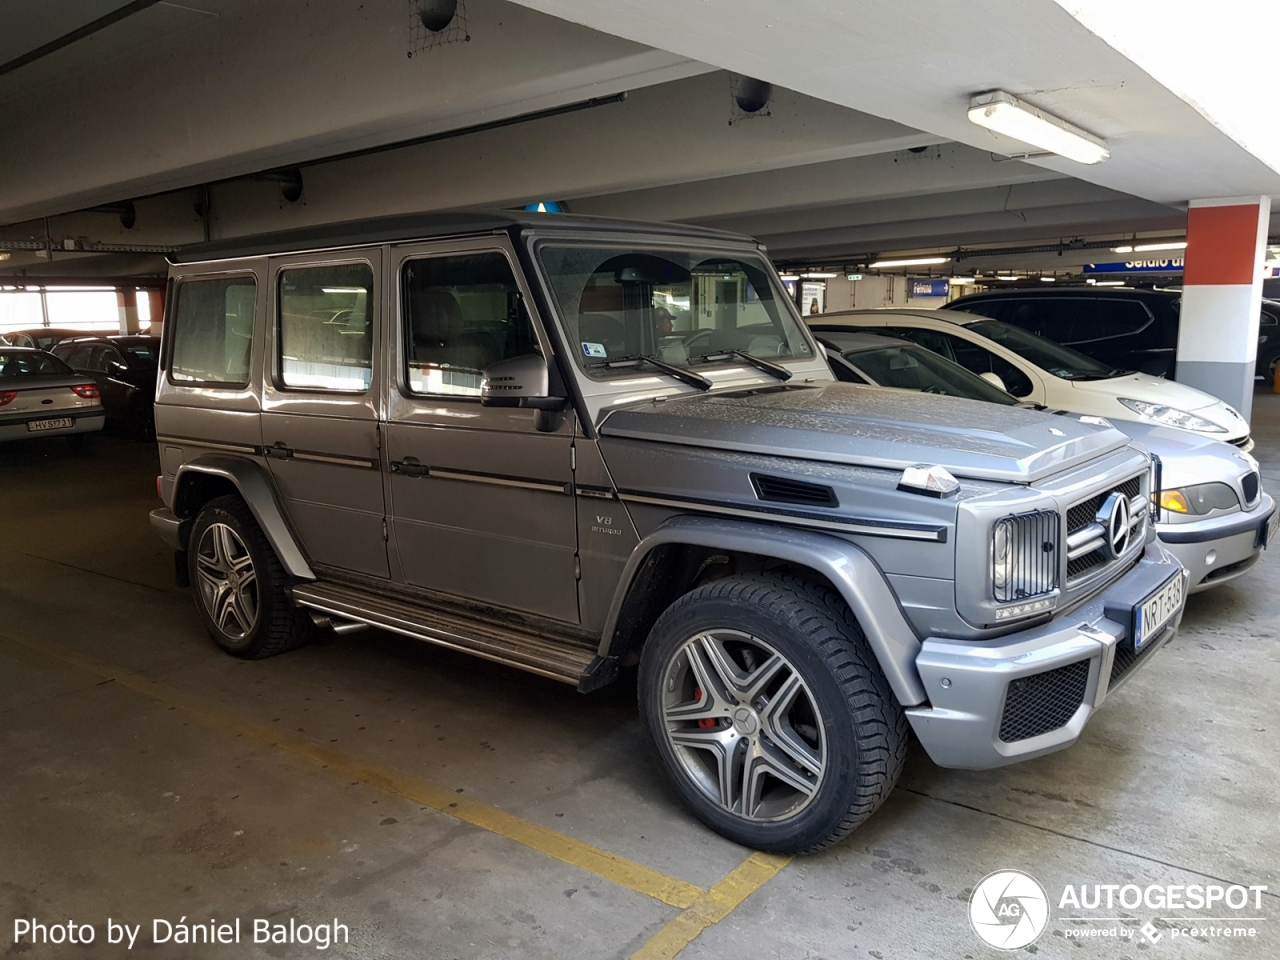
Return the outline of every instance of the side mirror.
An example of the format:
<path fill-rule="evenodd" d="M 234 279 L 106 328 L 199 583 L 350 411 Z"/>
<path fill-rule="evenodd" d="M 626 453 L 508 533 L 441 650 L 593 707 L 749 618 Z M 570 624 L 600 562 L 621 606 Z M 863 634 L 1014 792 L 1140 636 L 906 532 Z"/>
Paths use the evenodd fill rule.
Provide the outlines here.
<path fill-rule="evenodd" d="M 1002 378 L 996 373 L 988 371 L 978 374 L 981 378 L 993 386 L 1004 392 L 1008 392 L 1007 388 Z"/>
<path fill-rule="evenodd" d="M 543 432 L 555 429 L 554 419 L 549 415 L 564 409 L 567 404 L 566 398 L 549 396 L 549 371 L 546 361 L 539 355 L 529 354 L 494 363 L 482 371 L 481 402 L 484 406 L 517 407 L 538 410 L 537 428 Z"/>

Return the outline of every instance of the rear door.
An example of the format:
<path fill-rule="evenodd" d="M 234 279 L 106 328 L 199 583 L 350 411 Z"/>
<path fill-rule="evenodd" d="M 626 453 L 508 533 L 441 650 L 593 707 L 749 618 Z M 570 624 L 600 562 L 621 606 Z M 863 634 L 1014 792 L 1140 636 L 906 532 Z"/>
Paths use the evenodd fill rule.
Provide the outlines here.
<path fill-rule="evenodd" d="M 395 344 L 387 433 L 393 541 L 404 579 L 409 584 L 481 604 L 501 606 L 570 623 L 579 623 L 576 516 L 573 483 L 574 416 L 570 410 L 556 418 L 551 430 L 537 430 L 535 410 L 481 406 L 479 399 L 481 370 L 496 361 L 534 353 L 551 357 L 508 245 L 495 238 L 459 243 L 393 247 L 392 264 L 399 289 Z"/>
<path fill-rule="evenodd" d="M 262 444 L 289 517 L 311 560 L 320 566 L 382 578 L 389 578 L 380 449 L 380 390 L 374 345 L 377 341 L 381 251 L 375 248 L 347 254 L 273 259 L 270 268 L 268 363 L 263 385 Z"/>

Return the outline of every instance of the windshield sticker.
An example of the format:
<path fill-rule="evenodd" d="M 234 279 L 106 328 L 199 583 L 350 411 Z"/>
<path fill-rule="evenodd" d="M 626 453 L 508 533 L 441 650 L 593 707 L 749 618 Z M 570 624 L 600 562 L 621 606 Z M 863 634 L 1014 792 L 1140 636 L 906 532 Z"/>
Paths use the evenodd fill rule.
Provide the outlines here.
<path fill-rule="evenodd" d="M 593 358 L 606 358 L 608 355 L 606 348 L 603 344 L 587 342 L 581 342 L 582 349 L 585 356 Z"/>

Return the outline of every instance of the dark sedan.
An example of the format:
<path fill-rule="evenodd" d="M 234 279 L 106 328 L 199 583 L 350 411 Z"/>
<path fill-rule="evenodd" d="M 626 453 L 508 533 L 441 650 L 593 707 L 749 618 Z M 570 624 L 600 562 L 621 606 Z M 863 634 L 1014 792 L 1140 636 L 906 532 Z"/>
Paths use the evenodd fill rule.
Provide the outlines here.
<path fill-rule="evenodd" d="M 0 442 L 44 435 L 64 435 L 76 449 L 83 445 L 86 435 L 102 430 L 104 422 L 104 412 L 96 382 L 91 378 L 76 374 L 63 362 L 45 352 L 30 348 L 0 347 Z"/>
<path fill-rule="evenodd" d="M 65 361 L 73 370 L 93 378 L 100 389 L 108 423 L 123 427 L 142 439 L 154 439 L 154 401 L 160 340 L 151 336 L 131 335 L 63 340 L 51 351 L 54 356 Z"/>

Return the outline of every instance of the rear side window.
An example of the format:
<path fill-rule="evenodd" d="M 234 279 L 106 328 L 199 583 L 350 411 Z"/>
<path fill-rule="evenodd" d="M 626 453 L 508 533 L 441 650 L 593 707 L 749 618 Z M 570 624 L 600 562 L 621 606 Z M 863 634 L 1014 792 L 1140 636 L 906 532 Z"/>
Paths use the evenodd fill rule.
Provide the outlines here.
<path fill-rule="evenodd" d="M 285 388 L 363 392 L 369 388 L 372 378 L 372 347 L 373 271 L 368 263 L 283 269 L 279 275 L 279 309 L 280 381 Z"/>
<path fill-rule="evenodd" d="M 177 286 L 178 301 L 173 321 L 170 373 L 171 381 L 236 386 L 246 386 L 249 379 L 249 360 L 253 335 L 256 299 L 256 282 L 251 276 L 224 279 L 184 281 Z"/>

